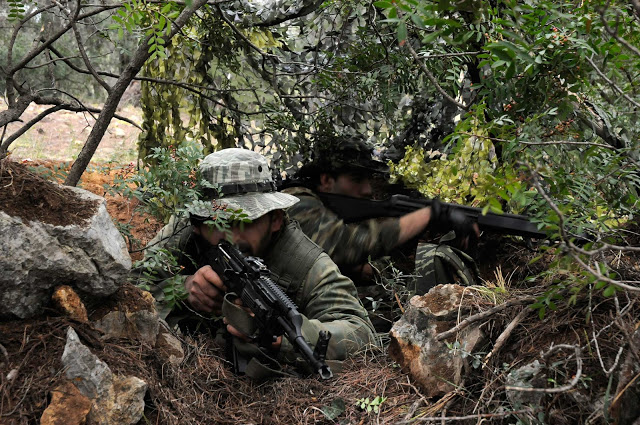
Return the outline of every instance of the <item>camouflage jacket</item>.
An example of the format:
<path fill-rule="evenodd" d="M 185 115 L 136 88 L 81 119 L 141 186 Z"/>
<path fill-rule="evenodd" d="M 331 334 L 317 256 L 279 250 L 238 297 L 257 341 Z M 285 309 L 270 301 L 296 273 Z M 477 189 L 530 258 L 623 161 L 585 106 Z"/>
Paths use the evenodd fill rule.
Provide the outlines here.
<path fill-rule="evenodd" d="M 399 219 L 395 218 L 371 219 L 356 223 L 347 224 L 339 217 L 325 206 L 317 195 L 308 188 L 298 186 L 285 189 L 282 191 L 301 199 L 298 203 L 286 210 L 290 218 L 297 221 L 306 235 L 323 248 L 335 263 L 341 268 L 348 269 L 353 266 L 365 263 L 370 256 L 374 260 L 390 253 L 397 244 L 398 237 L 400 232 Z"/>
<path fill-rule="evenodd" d="M 296 222 L 289 222 L 276 237 L 264 259 L 265 264 L 270 269 L 276 265 L 286 273 L 286 268 L 296 267 L 291 257 L 283 258 L 286 247 L 278 246 L 280 241 L 294 239 L 300 243 L 300 251 L 315 252 L 314 257 L 304 263 L 310 266 L 307 271 L 302 269 L 303 281 L 285 287 L 281 279 L 274 275 L 274 280 L 296 303 L 300 312 L 304 315 L 302 330 L 304 338 L 314 347 L 320 330 L 329 330 L 332 335 L 327 352 L 327 360 L 341 360 L 369 345 L 378 345 L 368 314 L 357 297 L 356 289 L 352 281 L 341 273 L 335 263 L 302 233 Z M 150 243 L 145 258 L 149 258 L 154 251 L 163 248 L 175 253 L 179 263 L 183 268 L 177 284 L 183 285 L 185 278 L 205 264 L 201 256 L 206 250 L 207 242 L 194 235 L 187 219 L 180 220 L 173 218 Z M 162 289 L 168 279 L 174 278 L 159 264 L 152 270 L 159 281 L 157 287 L 152 290 L 162 316 L 169 314 Z M 296 363 L 298 359 L 289 341 L 284 339 L 277 359 L 289 363 Z"/>

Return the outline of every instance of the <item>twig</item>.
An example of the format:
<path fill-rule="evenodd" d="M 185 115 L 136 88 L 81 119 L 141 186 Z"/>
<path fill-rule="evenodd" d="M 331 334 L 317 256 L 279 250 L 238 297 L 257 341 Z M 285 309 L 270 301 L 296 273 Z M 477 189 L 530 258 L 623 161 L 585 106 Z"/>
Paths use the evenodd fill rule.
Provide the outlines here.
<path fill-rule="evenodd" d="M 541 410 L 540 408 L 536 409 L 528 408 L 530 409 L 517 410 L 508 412 L 496 413 L 492 413 L 472 415 L 451 417 L 441 418 L 443 417 L 434 417 L 414 418 L 407 421 L 401 421 L 396 423 L 401 424 L 405 424 L 419 422 L 427 422 L 450 421 L 462 421 L 475 419 L 478 420 L 486 418 L 499 418 L 513 415 L 526 414 L 528 413 L 531 414 L 535 413 Z"/>
<path fill-rule="evenodd" d="M 640 108 L 640 104 L 635 101 L 631 98 L 620 88 L 603 73 L 590 58 L 586 57 L 587 60 L 595 71 L 614 89 L 627 100 L 635 106 Z"/>
<path fill-rule="evenodd" d="M 88 56 L 84 48 L 80 32 L 78 31 L 77 27 L 74 22 L 72 26 L 78 48 L 84 62 L 87 68 L 91 74 L 102 87 L 106 90 L 108 94 L 112 92 L 112 87 L 103 80 L 98 74 L 95 69 L 92 65 Z"/>
<path fill-rule="evenodd" d="M 7 351 L 5 347 L 0 343 L 0 350 L 6 359 L 8 362 L 9 360 L 9 356 Z"/>
<path fill-rule="evenodd" d="M 490 353 L 488 353 L 482 365 L 483 370 L 488 363 L 491 357 L 493 356 L 500 350 L 515 328 L 526 316 L 530 312 L 529 308 L 524 308 L 509 324 L 497 339 L 493 348 Z"/>
<path fill-rule="evenodd" d="M 467 106 L 458 102 L 447 93 L 439 84 L 439 83 L 433 75 L 422 61 L 409 42 L 405 43 L 407 48 L 420 67 L 427 77 L 435 87 L 438 92 L 447 100 L 454 105 L 461 109 L 465 111 L 469 111 L 469 106 Z"/>
<path fill-rule="evenodd" d="M 462 321 L 457 325 L 449 330 L 441 333 L 436 336 L 436 340 L 441 341 L 455 334 L 475 322 L 482 320 L 491 316 L 494 314 L 514 305 L 519 305 L 534 301 L 536 297 L 525 297 L 523 298 L 511 300 L 487 310 L 468 317 Z"/>
<path fill-rule="evenodd" d="M 61 105 L 57 105 L 52 107 L 45 110 L 29 121 L 14 133 L 9 136 L 0 146 L 0 152 L 6 151 L 11 144 L 15 140 L 27 131 L 34 125 L 48 115 L 59 110 L 64 107 Z"/>
<path fill-rule="evenodd" d="M 640 373 L 637 373 L 625 386 L 615 397 L 612 401 L 610 405 L 610 409 L 614 407 L 617 403 L 620 398 L 636 380 L 640 377 Z"/>
<path fill-rule="evenodd" d="M 29 393 L 30 387 L 33 381 L 34 377 L 33 375 L 28 378 L 29 382 L 26 384 L 26 388 L 19 402 L 14 406 L 13 410 L 7 413 L 0 414 L 0 417 L 7 417 L 13 415 L 20 406 L 22 404 Z"/>
<path fill-rule="evenodd" d="M 545 353 L 541 356 L 544 358 L 548 357 L 555 351 L 562 348 L 572 348 L 575 350 L 576 362 L 576 372 L 572 380 L 566 385 L 554 388 L 535 388 L 529 387 L 505 386 L 505 390 L 509 390 L 525 392 L 559 393 L 568 391 L 578 383 L 582 373 L 582 365 L 581 350 L 578 345 L 560 344 L 552 347 Z"/>

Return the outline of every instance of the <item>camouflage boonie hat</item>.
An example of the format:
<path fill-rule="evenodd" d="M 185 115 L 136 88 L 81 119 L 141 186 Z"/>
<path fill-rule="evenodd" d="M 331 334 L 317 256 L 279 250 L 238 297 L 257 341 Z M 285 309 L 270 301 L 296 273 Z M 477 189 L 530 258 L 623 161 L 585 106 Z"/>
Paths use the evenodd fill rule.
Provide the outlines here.
<path fill-rule="evenodd" d="M 187 209 L 192 216 L 207 218 L 216 215 L 220 215 L 222 210 L 242 210 L 249 220 L 254 220 L 274 210 L 287 208 L 300 201 L 297 197 L 276 191 L 276 186 L 265 157 L 256 152 L 244 149 L 234 148 L 228 148 L 211 154 L 205 157 L 199 167 L 203 178 L 218 189 L 208 194 L 206 202 L 202 202 L 195 206 Z M 221 214 L 228 216 L 228 211 Z"/>

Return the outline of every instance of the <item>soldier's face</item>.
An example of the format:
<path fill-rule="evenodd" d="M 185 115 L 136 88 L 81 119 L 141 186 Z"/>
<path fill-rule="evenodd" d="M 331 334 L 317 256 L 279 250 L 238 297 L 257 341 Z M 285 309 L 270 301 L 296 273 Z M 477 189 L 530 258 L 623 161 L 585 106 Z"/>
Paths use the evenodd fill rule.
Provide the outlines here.
<path fill-rule="evenodd" d="M 323 192 L 349 196 L 360 198 L 370 198 L 372 195 L 372 189 L 370 181 L 367 177 L 348 174 L 341 174 L 334 178 L 328 174 L 322 174 L 320 180 L 320 185 L 319 190 Z"/>
<path fill-rule="evenodd" d="M 231 232 L 232 242 L 237 245 L 240 251 L 247 255 L 263 256 L 271 241 L 273 234 L 281 229 L 284 215 L 281 209 L 262 216 L 250 223 L 240 223 L 231 227 Z M 200 235 L 213 245 L 217 244 L 223 239 L 225 239 L 225 233 L 214 228 L 204 224 L 194 228 L 194 232 Z"/>

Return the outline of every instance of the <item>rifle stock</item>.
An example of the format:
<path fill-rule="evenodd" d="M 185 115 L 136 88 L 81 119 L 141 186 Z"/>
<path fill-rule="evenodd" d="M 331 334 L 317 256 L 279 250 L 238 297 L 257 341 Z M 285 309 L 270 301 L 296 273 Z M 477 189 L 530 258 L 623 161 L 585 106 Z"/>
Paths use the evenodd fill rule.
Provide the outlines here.
<path fill-rule="evenodd" d="M 398 217 L 427 206 L 431 206 L 431 200 L 424 198 L 414 198 L 409 196 L 397 194 L 383 200 L 375 200 L 363 199 L 342 195 L 326 193 L 317 193 L 324 204 L 333 211 L 347 223 L 355 222 L 378 217 Z M 442 204 L 457 208 L 478 224 L 480 230 L 502 234 L 515 235 L 529 238 L 542 239 L 548 238 L 545 232 L 540 231 L 534 223 L 526 216 L 505 213 L 501 214 L 490 213 L 482 214 L 482 210 L 478 208 L 455 204 Z"/>

